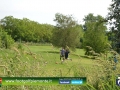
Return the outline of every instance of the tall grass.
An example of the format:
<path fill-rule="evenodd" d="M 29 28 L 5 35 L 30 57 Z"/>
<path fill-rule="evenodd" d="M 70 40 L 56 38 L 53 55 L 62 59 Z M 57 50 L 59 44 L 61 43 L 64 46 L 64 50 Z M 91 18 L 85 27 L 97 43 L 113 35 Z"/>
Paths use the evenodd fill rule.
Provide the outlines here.
<path fill-rule="evenodd" d="M 116 70 L 112 70 L 112 66 L 110 61 L 106 61 L 101 59 L 99 60 L 85 59 L 87 58 L 80 57 L 79 53 L 72 55 L 71 53 L 71 57 L 76 60 L 70 61 L 65 61 L 63 64 L 59 63 L 59 52 L 53 46 L 49 46 L 49 48 L 43 46 L 38 50 L 39 47 L 37 47 L 36 51 L 33 50 L 35 49 L 31 47 L 26 45 L 23 45 L 24 48 L 22 48 L 18 49 L 17 46 L 13 47 L 13 48 L 8 50 L 4 49 L 0 49 L 0 67 L 1 73 L 0 71 L 0 76 L 17 77 L 50 77 L 48 76 L 57 77 L 69 76 L 78 77 L 87 77 L 87 83 L 88 84 L 79 86 L 77 85 L 60 85 L 52 86 L 54 85 L 43 86 L 39 85 L 33 86 L 26 85 L 16 86 L 9 85 L 11 86 L 3 86 L 2 85 L 1 90 L 119 90 L 119 87 L 115 85 L 115 75 L 118 74 L 119 74 L 120 69 L 118 66 Z M 42 48 L 46 49 L 46 51 L 42 51 Z M 55 63 L 58 62 L 57 64 Z M 3 69 L 3 73 L 2 71 Z"/>

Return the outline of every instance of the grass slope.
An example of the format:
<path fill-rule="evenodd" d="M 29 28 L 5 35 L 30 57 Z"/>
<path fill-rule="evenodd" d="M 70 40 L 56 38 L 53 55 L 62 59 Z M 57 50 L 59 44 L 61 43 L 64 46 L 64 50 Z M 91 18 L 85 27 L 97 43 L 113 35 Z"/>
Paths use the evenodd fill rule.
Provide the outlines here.
<path fill-rule="evenodd" d="M 15 47 L 9 50 L 4 49 L 0 49 L 0 76 L 11 76 L 18 77 L 16 76 L 25 77 L 29 76 L 44 77 L 42 76 L 47 77 L 51 76 L 53 77 L 57 76 L 58 77 L 64 76 L 65 77 L 69 76 L 78 77 L 86 76 L 87 78 L 88 83 L 87 86 L 58 86 L 47 86 L 43 87 L 39 86 L 16 86 L 8 86 L 10 87 L 4 86 L 1 88 L 4 90 L 4 89 L 13 90 L 21 90 L 23 87 L 23 89 L 28 88 L 27 90 L 32 90 L 33 88 L 36 90 L 44 89 L 45 90 L 55 90 L 58 88 L 62 90 L 63 90 L 66 88 L 68 88 L 68 90 L 72 90 L 70 89 L 77 90 L 79 89 L 84 90 L 95 90 L 93 89 L 101 90 L 108 90 L 113 89 L 120 90 L 115 88 L 117 88 L 114 84 L 112 88 L 110 83 L 106 85 L 106 77 L 112 77 L 110 76 L 111 74 L 114 75 L 119 74 L 120 68 L 120 64 L 117 65 L 117 69 L 113 71 L 112 69 L 111 71 L 111 66 L 110 62 L 103 60 L 102 59 L 101 61 L 102 57 L 100 57 L 100 60 L 90 59 L 81 56 L 85 55 L 84 54 L 84 50 L 80 49 L 78 49 L 74 52 L 71 52 L 69 56 L 69 58 L 72 58 L 72 62 L 71 60 L 67 60 L 63 63 L 61 64 L 59 52 L 60 50 L 60 48 L 56 48 L 52 46 L 36 46 L 28 45 L 30 46 L 24 45 L 23 44 L 23 49 L 18 49 Z M 114 78 L 113 77 L 112 82 L 114 82 Z M 102 85 L 102 79 L 104 83 Z"/>

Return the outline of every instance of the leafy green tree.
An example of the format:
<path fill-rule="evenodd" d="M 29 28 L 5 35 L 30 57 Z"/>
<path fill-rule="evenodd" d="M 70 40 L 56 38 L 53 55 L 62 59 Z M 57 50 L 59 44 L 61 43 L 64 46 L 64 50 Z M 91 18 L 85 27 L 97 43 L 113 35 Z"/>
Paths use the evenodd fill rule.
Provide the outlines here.
<path fill-rule="evenodd" d="M 109 9 L 110 13 L 109 11 L 107 19 L 110 25 L 111 26 L 112 26 L 110 29 L 112 33 L 112 38 L 111 36 L 112 40 L 111 38 L 112 42 L 112 45 L 113 49 L 117 50 L 120 54 L 120 0 L 112 0 L 112 2 Z"/>
<path fill-rule="evenodd" d="M 105 19 L 103 17 L 99 15 L 97 16 L 93 16 L 93 14 L 89 14 L 84 18 L 86 29 L 86 30 L 84 34 L 84 38 L 83 43 L 85 47 L 84 46 L 85 50 L 87 45 L 88 46 L 92 47 L 94 51 L 98 53 L 103 52 L 104 52 L 107 47 L 108 40 L 106 34 L 105 36 L 106 32 L 105 30 L 107 29 L 104 22 L 100 22 Z"/>
<path fill-rule="evenodd" d="M 80 34 L 79 42 L 78 42 L 76 47 L 79 48 L 83 48 L 83 41 L 84 31 L 82 25 L 79 25 L 77 26 L 80 31 L 80 32 L 79 36 Z"/>
<path fill-rule="evenodd" d="M 68 46 L 70 48 L 75 49 L 76 45 L 79 41 L 80 35 L 80 30 L 78 29 L 80 29 L 77 23 L 72 16 L 68 15 L 67 16 L 59 13 L 57 13 L 56 12 L 54 21 L 56 22 L 56 26 L 54 28 L 52 38 L 52 44 L 55 46 L 60 47 L 64 47 Z"/>

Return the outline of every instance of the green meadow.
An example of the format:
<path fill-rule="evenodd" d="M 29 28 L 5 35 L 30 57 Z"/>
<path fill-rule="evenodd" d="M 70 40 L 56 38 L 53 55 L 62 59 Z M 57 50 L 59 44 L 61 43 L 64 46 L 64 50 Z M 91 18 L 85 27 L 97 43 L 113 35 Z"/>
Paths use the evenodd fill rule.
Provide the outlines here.
<path fill-rule="evenodd" d="M 85 51 L 82 49 L 76 49 L 76 51 L 71 51 L 69 55 L 69 58 L 73 59 L 71 60 L 66 60 L 62 63 L 61 64 L 60 57 L 60 48 L 53 47 L 52 45 L 30 45 L 22 44 L 21 48 L 20 46 L 19 48 L 17 44 L 10 49 L 0 49 L 0 76 L 3 77 L 87 77 L 87 84 L 85 85 L 78 85 L 80 86 L 74 85 L 51 85 L 43 86 L 39 85 L 35 86 L 24 85 L 20 86 L 4 86 L 0 87 L 1 89 L 2 90 L 119 90 L 119 88 L 115 83 L 116 77 L 114 77 L 118 74 L 120 74 L 120 65 L 118 61 L 118 63 L 115 70 L 113 68 L 114 63 L 108 59 L 113 55 L 109 53 L 108 57 L 107 58 L 103 57 L 105 56 L 104 54 L 95 59 L 93 59 L 89 57 L 84 55 Z"/>

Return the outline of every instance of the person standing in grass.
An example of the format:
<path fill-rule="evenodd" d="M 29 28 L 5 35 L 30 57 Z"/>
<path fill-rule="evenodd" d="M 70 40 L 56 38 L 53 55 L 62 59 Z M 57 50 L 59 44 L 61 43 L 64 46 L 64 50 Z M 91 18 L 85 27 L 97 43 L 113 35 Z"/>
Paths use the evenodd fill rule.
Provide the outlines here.
<path fill-rule="evenodd" d="M 65 49 L 63 47 L 60 51 L 60 61 L 62 57 L 63 61 L 65 58 Z"/>
<path fill-rule="evenodd" d="M 67 60 L 71 60 L 72 62 L 72 59 L 67 57 L 69 57 L 69 54 L 70 52 L 67 48 L 65 51 L 65 59 Z"/>
<path fill-rule="evenodd" d="M 65 59 L 68 59 L 69 52 L 70 51 L 66 49 L 65 52 Z"/>

